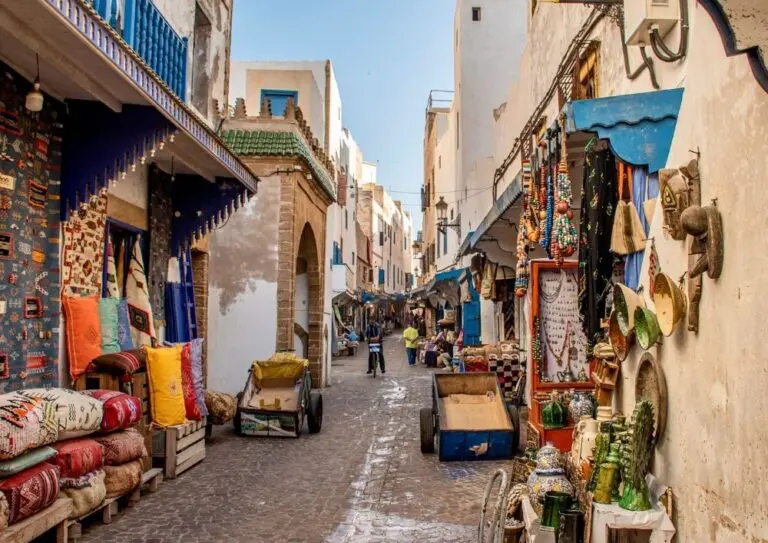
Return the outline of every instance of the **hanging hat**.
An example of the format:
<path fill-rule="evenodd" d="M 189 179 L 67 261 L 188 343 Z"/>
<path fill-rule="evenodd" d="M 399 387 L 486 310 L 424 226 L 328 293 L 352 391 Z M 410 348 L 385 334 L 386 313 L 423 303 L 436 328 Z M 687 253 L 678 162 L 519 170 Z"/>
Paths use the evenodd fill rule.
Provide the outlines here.
<path fill-rule="evenodd" d="M 656 315 L 649 309 L 642 307 L 637 307 L 634 314 L 635 324 L 635 331 L 638 344 L 646 351 L 660 340 L 661 332 Z"/>
<path fill-rule="evenodd" d="M 660 273 L 655 276 L 654 284 L 653 299 L 656 310 L 659 327 L 664 336 L 670 336 L 684 316 L 686 312 L 686 299 L 682 289 L 666 274 Z"/>
<path fill-rule="evenodd" d="M 630 331 L 629 335 L 625 336 L 621 331 L 618 322 L 618 315 L 615 310 L 611 315 L 609 321 L 609 335 L 610 343 L 617 360 L 622 362 L 626 359 L 631 348 L 634 342 L 634 332 Z"/>
<path fill-rule="evenodd" d="M 635 309 L 638 307 L 645 307 L 645 303 L 642 297 L 625 285 L 620 283 L 615 285 L 613 291 L 614 309 L 617 314 L 617 319 L 620 330 L 626 337 L 634 328 L 634 321 Z"/>

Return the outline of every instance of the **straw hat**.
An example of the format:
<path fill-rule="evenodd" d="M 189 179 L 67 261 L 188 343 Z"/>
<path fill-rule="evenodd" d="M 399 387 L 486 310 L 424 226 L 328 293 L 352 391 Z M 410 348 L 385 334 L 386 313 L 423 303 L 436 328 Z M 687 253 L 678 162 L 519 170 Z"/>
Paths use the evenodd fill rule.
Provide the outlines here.
<path fill-rule="evenodd" d="M 618 320 L 618 316 L 615 310 L 611 315 L 609 321 L 609 337 L 611 346 L 618 360 L 622 362 L 626 359 L 631 348 L 634 342 L 634 332 L 630 332 L 628 336 L 626 336 L 621 332 Z"/>
<path fill-rule="evenodd" d="M 626 336 L 634 329 L 634 321 L 635 309 L 639 307 L 645 308 L 645 303 L 642 297 L 625 285 L 619 283 L 614 285 L 613 296 L 614 310 L 617 315 L 618 324 L 622 334 Z"/>
<path fill-rule="evenodd" d="M 645 351 L 658 342 L 661 336 L 661 332 L 656 315 L 649 309 L 642 307 L 637 307 L 634 314 L 635 330 L 638 343 Z"/>
<path fill-rule="evenodd" d="M 656 310 L 659 327 L 664 336 L 670 336 L 684 316 L 686 312 L 686 298 L 681 288 L 667 275 L 663 273 L 660 273 L 655 276 L 653 287 L 653 298 Z"/>
<path fill-rule="evenodd" d="M 596 358 L 605 359 L 612 359 L 616 356 L 613 348 L 610 343 L 606 342 L 600 342 L 595 345 L 593 349 L 593 354 Z"/>

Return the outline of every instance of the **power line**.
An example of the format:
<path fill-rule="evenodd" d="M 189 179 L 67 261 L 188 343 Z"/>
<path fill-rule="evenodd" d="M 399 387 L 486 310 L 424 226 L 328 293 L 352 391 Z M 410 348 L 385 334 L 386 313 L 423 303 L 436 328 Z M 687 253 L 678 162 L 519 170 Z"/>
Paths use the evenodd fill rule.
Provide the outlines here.
<path fill-rule="evenodd" d="M 416 192 L 412 191 L 405 191 L 387 190 L 391 193 L 404 194 L 413 194 L 417 195 L 421 194 L 421 191 Z M 441 195 L 442 194 L 451 194 L 459 192 L 463 192 L 465 189 L 456 189 L 458 190 L 446 191 L 435 191 L 435 194 Z M 492 185 L 485 187 L 472 188 L 468 188 L 465 190 L 472 191 L 480 191 L 492 188 Z"/>

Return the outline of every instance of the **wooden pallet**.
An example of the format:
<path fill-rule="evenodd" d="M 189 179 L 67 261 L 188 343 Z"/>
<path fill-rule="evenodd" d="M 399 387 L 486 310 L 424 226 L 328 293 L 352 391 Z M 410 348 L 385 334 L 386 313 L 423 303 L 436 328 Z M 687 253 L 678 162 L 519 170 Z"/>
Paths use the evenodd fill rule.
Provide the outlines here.
<path fill-rule="evenodd" d="M 67 543 L 66 521 L 72 511 L 73 504 L 70 498 L 59 498 L 52 505 L 40 512 L 18 523 L 11 525 L 0 533 L 0 543 L 28 543 L 41 536 L 50 530 L 56 529 L 57 543 Z"/>
<path fill-rule="evenodd" d="M 102 524 L 111 524 L 113 515 L 114 517 L 119 511 L 119 501 L 124 501 L 126 507 L 133 507 L 140 501 L 141 491 L 145 485 L 148 491 L 152 492 L 156 491 L 163 478 L 161 469 L 157 468 L 153 468 L 143 474 L 141 483 L 137 488 L 125 495 L 112 498 L 108 498 L 99 506 L 86 514 L 74 519 L 70 519 L 65 522 L 65 526 L 66 537 L 63 541 L 65 542 L 69 540 L 76 541 L 82 537 L 82 521 L 91 518 L 97 518 L 100 514 Z M 56 543 L 63 543 L 60 539 Z"/>
<path fill-rule="evenodd" d="M 173 479 L 205 458 L 205 448 L 206 418 L 201 420 L 189 422 L 183 425 L 176 426 L 155 430 L 152 450 L 153 462 L 158 466 L 162 466 L 165 478 Z"/>

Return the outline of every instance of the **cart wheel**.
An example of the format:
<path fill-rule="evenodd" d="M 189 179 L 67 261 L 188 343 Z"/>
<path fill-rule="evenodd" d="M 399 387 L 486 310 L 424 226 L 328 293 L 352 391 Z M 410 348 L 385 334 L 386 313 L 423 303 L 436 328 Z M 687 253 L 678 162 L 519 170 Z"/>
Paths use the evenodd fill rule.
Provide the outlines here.
<path fill-rule="evenodd" d="M 420 411 L 420 430 L 421 452 L 424 454 L 434 453 L 435 447 L 435 423 L 432 410 L 431 408 L 422 408 Z"/>
<path fill-rule="evenodd" d="M 237 435 L 243 435 L 242 431 L 241 420 L 241 412 L 240 403 L 242 395 L 242 391 L 236 395 L 236 411 L 235 416 L 233 420 L 233 424 L 235 431 Z"/>
<path fill-rule="evenodd" d="M 519 450 L 520 440 L 520 421 L 518 408 L 517 406 L 508 404 L 507 407 L 513 428 L 512 437 L 512 450 L 513 454 Z"/>
<path fill-rule="evenodd" d="M 307 415 L 308 423 L 308 427 L 310 434 L 315 434 L 320 432 L 322 426 L 323 416 L 323 398 L 320 392 L 313 391 L 310 395 L 309 408 Z"/>

